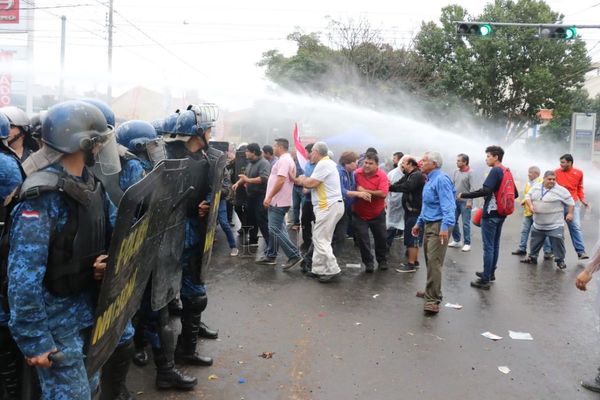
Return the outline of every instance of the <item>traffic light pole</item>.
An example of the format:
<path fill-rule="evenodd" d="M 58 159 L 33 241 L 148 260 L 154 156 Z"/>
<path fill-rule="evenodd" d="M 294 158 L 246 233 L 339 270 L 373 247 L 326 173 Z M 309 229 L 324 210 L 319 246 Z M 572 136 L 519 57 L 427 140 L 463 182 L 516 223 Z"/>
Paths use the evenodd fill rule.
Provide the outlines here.
<path fill-rule="evenodd" d="M 550 28 L 573 27 L 577 29 L 596 29 L 600 28 L 600 25 L 582 25 L 574 24 L 576 25 L 555 24 L 533 23 L 522 23 L 500 22 L 471 21 L 453 21 L 453 24 L 457 25 L 462 24 L 470 24 L 498 26 L 526 27 Z"/>

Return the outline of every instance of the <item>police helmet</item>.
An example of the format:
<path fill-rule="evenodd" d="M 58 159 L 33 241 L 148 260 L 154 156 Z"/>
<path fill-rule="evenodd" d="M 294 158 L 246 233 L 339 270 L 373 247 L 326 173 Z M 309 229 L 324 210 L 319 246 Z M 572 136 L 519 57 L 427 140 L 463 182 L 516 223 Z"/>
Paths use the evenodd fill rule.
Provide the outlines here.
<path fill-rule="evenodd" d="M 116 133 L 117 142 L 121 145 L 125 147 L 130 151 L 134 153 L 137 153 L 145 149 L 146 143 L 157 138 L 157 134 L 155 128 L 149 122 L 138 120 L 132 120 L 124 123 L 117 128 Z"/>
<path fill-rule="evenodd" d="M 4 140 L 8 138 L 9 137 L 10 129 L 10 122 L 7 116 L 1 113 L 0 114 L 0 140 Z"/>
<path fill-rule="evenodd" d="M 178 118 L 180 114 L 178 110 L 176 112 L 171 114 L 164 119 L 162 123 L 162 133 L 165 134 L 171 134 L 175 132 L 175 128 Z"/>
<path fill-rule="evenodd" d="M 39 139 L 41 138 L 41 132 L 42 124 L 46 116 L 47 112 L 48 111 L 40 111 L 40 113 L 33 115 L 31 119 L 31 134 L 34 138 Z"/>
<path fill-rule="evenodd" d="M 96 142 L 102 142 L 104 138 L 113 132 L 112 128 L 108 126 L 106 119 L 100 109 L 88 102 L 80 101 L 67 101 L 58 104 L 50 108 L 43 122 L 41 137 L 43 142 L 50 147 L 62 153 L 69 154 L 82 150 L 91 150 L 94 146 Z"/>
<path fill-rule="evenodd" d="M 161 135 L 163 134 L 163 121 L 165 120 L 159 119 L 160 120 L 155 120 L 149 123 L 155 128 L 156 134 L 160 136 Z"/>
<path fill-rule="evenodd" d="M 30 121 L 26 113 L 21 109 L 17 107 L 13 106 L 8 106 L 0 108 L 0 113 L 4 114 L 9 120 L 11 125 L 16 126 L 22 128 L 26 132 L 28 132 L 30 127 Z"/>
<path fill-rule="evenodd" d="M 101 100 L 93 98 L 86 98 L 81 100 L 95 106 L 101 111 L 104 116 L 106 120 L 108 125 L 115 128 L 115 115 L 113 111 L 108 104 Z"/>

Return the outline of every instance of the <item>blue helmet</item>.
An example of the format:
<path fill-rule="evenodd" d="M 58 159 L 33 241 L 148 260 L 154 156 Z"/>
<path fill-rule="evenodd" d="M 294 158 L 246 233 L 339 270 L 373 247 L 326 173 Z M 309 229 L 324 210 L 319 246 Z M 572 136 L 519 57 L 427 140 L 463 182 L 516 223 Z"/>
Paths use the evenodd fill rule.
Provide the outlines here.
<path fill-rule="evenodd" d="M 177 112 L 171 114 L 165 118 L 162 122 L 162 133 L 165 134 L 170 134 L 175 132 L 175 128 L 177 121 L 178 118 L 180 114 L 179 111 L 175 111 Z"/>
<path fill-rule="evenodd" d="M 2 113 L 0 113 L 0 140 L 4 140 L 8 138 L 9 137 L 10 129 L 10 121 L 7 116 L 6 116 Z"/>
<path fill-rule="evenodd" d="M 132 120 L 124 123 L 117 128 L 116 133 L 116 138 L 118 143 L 134 153 L 138 153 L 145 149 L 146 143 L 157 138 L 157 134 L 155 128 L 149 122 L 138 120 Z"/>
<path fill-rule="evenodd" d="M 92 104 L 82 101 L 67 101 L 58 104 L 50 108 L 43 122 L 41 136 L 43 142 L 50 147 L 62 153 L 70 154 L 82 150 L 91 150 L 97 142 L 104 142 L 112 132 L 112 128 L 108 126 L 106 119 L 100 110 Z"/>
<path fill-rule="evenodd" d="M 108 125 L 115 127 L 115 115 L 113 111 L 108 104 L 101 100 L 93 98 L 86 98 L 81 100 L 95 106 L 102 112 L 106 120 Z"/>
<path fill-rule="evenodd" d="M 212 104 L 204 104 L 200 105 L 189 105 L 186 111 L 182 112 L 177 120 L 174 133 L 184 136 L 202 136 L 209 129 L 215 126 L 216 119 L 218 118 L 218 108 Z"/>
<path fill-rule="evenodd" d="M 163 134 L 163 124 L 164 120 L 160 119 L 159 120 L 155 120 L 149 123 L 154 127 L 154 128 L 156 132 L 159 136 Z"/>

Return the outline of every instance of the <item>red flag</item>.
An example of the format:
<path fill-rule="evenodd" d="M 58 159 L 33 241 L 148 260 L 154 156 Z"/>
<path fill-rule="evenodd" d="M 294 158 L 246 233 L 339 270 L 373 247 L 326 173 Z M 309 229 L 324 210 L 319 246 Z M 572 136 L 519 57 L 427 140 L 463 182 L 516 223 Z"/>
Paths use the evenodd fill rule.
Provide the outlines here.
<path fill-rule="evenodd" d="M 295 123 L 293 134 L 295 148 L 299 165 L 304 170 L 307 163 L 309 159 L 309 156 L 306 150 L 300 141 L 299 136 L 299 132 L 297 123 Z"/>

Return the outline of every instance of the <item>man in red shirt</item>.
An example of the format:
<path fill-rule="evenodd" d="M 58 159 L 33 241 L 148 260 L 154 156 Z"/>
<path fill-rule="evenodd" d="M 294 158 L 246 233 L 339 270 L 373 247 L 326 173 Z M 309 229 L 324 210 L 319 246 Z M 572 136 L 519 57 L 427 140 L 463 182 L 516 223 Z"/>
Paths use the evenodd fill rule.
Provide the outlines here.
<path fill-rule="evenodd" d="M 560 159 L 560 168 L 555 171 L 557 184 L 566 188 L 571 194 L 575 203 L 572 220 L 567 222 L 568 227 L 572 241 L 574 247 L 580 260 L 589 258 L 585 251 L 585 247 L 580 222 L 580 204 L 583 204 L 586 208 L 589 206 L 585 198 L 583 186 L 583 172 L 573 167 L 573 156 L 570 154 L 564 154 Z"/>
<path fill-rule="evenodd" d="M 387 236 L 386 229 L 385 199 L 388 193 L 389 183 L 386 173 L 378 168 L 379 159 L 376 153 L 369 152 L 365 156 L 363 166 L 355 171 L 355 178 L 357 191 L 371 194 L 371 202 L 357 197 L 352 205 L 353 215 L 352 221 L 355 237 L 360 249 L 362 262 L 366 265 L 366 272 L 370 273 L 374 272 L 374 265 L 370 242 L 369 229 L 373 236 L 375 244 L 375 257 L 381 270 L 387 270 L 386 249 L 386 240 Z"/>

